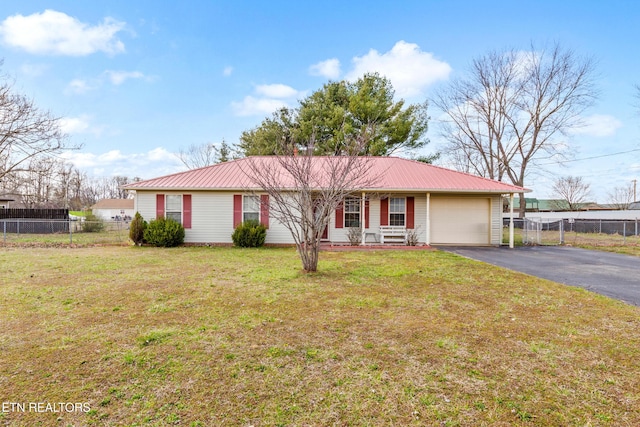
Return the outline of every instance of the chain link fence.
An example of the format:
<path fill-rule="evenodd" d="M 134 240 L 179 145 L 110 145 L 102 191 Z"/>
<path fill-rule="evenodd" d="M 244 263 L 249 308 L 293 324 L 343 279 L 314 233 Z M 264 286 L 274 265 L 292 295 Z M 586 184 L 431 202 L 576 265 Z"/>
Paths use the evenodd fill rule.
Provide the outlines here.
<path fill-rule="evenodd" d="M 6 245 L 46 246 L 51 245 L 114 245 L 127 244 L 129 240 L 129 221 L 87 221 L 83 219 L 79 220 L 15 219 L 0 219 L 1 242 Z"/>
<path fill-rule="evenodd" d="M 565 244 L 599 246 L 640 245 L 640 223 L 639 219 L 631 220 L 612 220 L 562 219 L 527 218 L 523 219 L 514 219 L 514 236 L 516 243 L 528 245 L 556 245 Z M 503 243 L 508 243 L 508 234 L 509 220 L 505 219 L 504 223 L 505 229 Z"/>

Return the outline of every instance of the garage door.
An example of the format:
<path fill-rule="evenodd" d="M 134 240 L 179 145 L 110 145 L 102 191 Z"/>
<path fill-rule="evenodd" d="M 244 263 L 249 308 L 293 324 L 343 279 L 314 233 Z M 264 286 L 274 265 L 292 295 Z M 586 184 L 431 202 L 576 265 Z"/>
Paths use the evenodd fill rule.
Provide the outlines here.
<path fill-rule="evenodd" d="M 431 243 L 436 244 L 479 244 L 486 245 L 490 243 L 490 198 L 438 197 L 432 197 L 430 202 L 431 220 Z"/>

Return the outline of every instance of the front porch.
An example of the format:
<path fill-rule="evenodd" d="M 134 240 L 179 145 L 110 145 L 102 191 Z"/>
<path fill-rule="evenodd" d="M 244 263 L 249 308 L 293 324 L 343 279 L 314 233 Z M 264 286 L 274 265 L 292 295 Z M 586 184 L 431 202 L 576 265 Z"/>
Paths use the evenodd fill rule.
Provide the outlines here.
<path fill-rule="evenodd" d="M 364 191 L 346 198 L 331 217 L 327 232 L 323 238 L 330 244 L 339 245 L 385 246 L 390 245 L 408 246 L 419 244 L 428 246 L 432 244 L 461 245 L 502 245 L 502 195 L 466 193 L 453 195 L 440 193 L 396 192 L 382 194 Z M 512 223 L 510 220 L 509 246 L 513 248 Z M 509 218 L 513 218 L 512 211 Z"/>

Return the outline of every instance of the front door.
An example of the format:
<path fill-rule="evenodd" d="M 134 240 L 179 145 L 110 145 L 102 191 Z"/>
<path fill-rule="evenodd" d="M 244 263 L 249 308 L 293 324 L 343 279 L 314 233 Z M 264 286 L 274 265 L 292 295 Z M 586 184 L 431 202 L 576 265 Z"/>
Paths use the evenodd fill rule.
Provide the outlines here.
<path fill-rule="evenodd" d="M 321 238 L 321 240 L 328 240 L 328 224 L 324 229 Z"/>
<path fill-rule="evenodd" d="M 321 236 L 321 240 L 328 240 L 328 225 L 325 227 Z M 314 205 L 314 215 L 316 216 L 315 220 L 319 219 L 317 217 L 318 214 L 317 209 Z"/>

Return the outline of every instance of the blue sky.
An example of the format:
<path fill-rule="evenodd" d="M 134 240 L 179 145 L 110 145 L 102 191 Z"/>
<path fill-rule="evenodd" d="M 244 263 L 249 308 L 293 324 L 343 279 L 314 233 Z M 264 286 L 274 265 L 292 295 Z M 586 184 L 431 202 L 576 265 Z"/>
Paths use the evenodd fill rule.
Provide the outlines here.
<path fill-rule="evenodd" d="M 545 165 L 546 171 L 530 174 L 526 184 L 537 198 L 551 197 L 550 184 L 557 176 L 578 175 L 592 185 L 592 199 L 606 203 L 608 190 L 640 177 L 640 118 L 633 86 L 640 83 L 640 21 L 640 2 L 580 0 L 442 1 L 429 0 L 390 2 L 340 1 L 307 2 L 265 1 L 33 1 L 25 0 L 0 2 L 0 57 L 5 58 L 1 71 L 14 79 L 18 90 L 33 98 L 38 106 L 64 118 L 63 123 L 73 143 L 84 144 L 82 149 L 64 156 L 92 176 L 122 175 L 149 178 L 182 170 L 181 164 L 173 154 L 193 144 L 237 142 L 241 132 L 256 126 L 278 106 L 292 105 L 330 80 L 354 79 L 368 71 L 376 71 L 390 78 L 398 96 L 412 103 L 425 101 L 440 85 L 465 72 L 472 59 L 497 48 L 526 49 L 556 42 L 596 61 L 600 96 L 595 106 L 584 114 L 587 125 L 569 139 L 575 160 L 564 165 Z M 430 143 L 425 152 L 437 151 L 440 142 L 437 132 L 439 112 L 431 108 Z"/>

